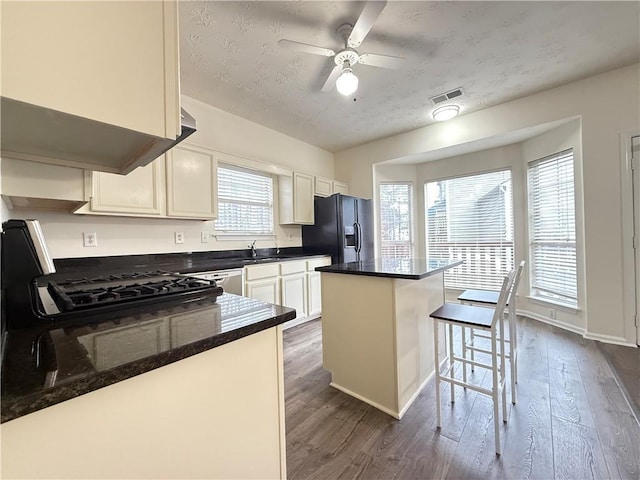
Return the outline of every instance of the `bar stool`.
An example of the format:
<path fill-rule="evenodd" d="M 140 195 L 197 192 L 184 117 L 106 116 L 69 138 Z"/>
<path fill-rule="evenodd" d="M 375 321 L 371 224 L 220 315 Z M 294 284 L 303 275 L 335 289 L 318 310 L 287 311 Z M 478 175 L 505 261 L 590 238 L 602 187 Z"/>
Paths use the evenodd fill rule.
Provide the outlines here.
<path fill-rule="evenodd" d="M 504 312 L 507 300 L 517 271 L 513 270 L 504 278 L 495 308 L 491 308 L 455 303 L 445 303 L 429 315 L 434 321 L 435 371 L 436 384 L 437 422 L 437 429 L 441 428 L 440 382 L 448 382 L 451 387 L 451 400 L 454 401 L 455 389 L 456 385 L 474 390 L 479 393 L 492 397 L 493 407 L 496 455 L 501 455 L 499 424 L 499 396 L 502 396 L 502 409 L 503 423 L 507 421 L 505 381 L 505 357 Z M 477 362 L 468 358 L 464 354 L 464 343 L 461 357 L 456 356 L 453 349 L 453 326 L 477 329 L 488 333 L 490 337 L 490 344 L 491 364 Z M 467 364 L 478 367 L 489 369 L 492 373 L 492 385 L 490 389 L 485 388 L 478 384 L 456 379 L 454 369 L 456 360 L 461 362 L 465 371 Z M 448 355 L 449 365 L 444 373 L 440 373 L 439 346 L 439 339 L 438 332 L 440 323 L 449 326 L 449 350 Z"/>
<path fill-rule="evenodd" d="M 505 356 L 509 361 L 512 403 L 515 404 L 517 398 L 515 386 L 518 380 L 517 372 L 518 360 L 517 329 L 516 304 L 516 297 L 518 286 L 524 270 L 526 263 L 524 260 L 520 262 L 507 302 L 508 310 L 508 331 L 509 339 L 505 340 L 507 351 Z M 480 290 L 474 290 L 470 289 L 465 291 L 457 297 L 458 301 L 465 304 L 487 306 L 494 307 L 497 303 L 500 292 L 496 291 Z M 470 341 L 465 343 L 463 347 L 465 351 L 463 356 L 466 356 L 466 350 L 470 351 L 470 359 L 474 360 L 476 351 L 488 353 L 488 351 L 476 345 L 475 337 L 486 338 L 490 337 L 483 332 L 477 332 L 471 329 L 470 334 Z"/>

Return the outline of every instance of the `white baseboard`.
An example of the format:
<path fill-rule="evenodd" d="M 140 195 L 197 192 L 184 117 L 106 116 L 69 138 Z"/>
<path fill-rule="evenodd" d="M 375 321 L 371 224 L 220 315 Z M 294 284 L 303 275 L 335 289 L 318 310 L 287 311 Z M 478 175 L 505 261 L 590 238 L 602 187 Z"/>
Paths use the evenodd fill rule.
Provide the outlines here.
<path fill-rule="evenodd" d="M 585 335 L 586 331 L 584 328 L 576 326 L 572 324 L 549 318 L 534 312 L 523 310 L 517 310 L 516 314 L 528 317 L 541 322 L 579 334 L 583 336 Z"/>
<path fill-rule="evenodd" d="M 589 332 L 585 329 L 571 324 L 546 317 L 536 313 L 524 310 L 517 310 L 517 315 L 522 315 L 547 324 L 573 332 L 581 335 L 587 339 L 596 340 L 605 343 L 620 345 L 625 346 L 638 347 L 634 343 L 630 343 L 623 337 L 614 336 L 608 335 L 596 334 Z"/>
<path fill-rule="evenodd" d="M 628 342 L 624 337 L 620 337 L 607 335 L 594 334 L 587 332 L 583 336 L 588 339 L 595 340 L 605 343 L 613 344 L 617 345 L 634 347 L 638 348 L 636 344 Z"/>
<path fill-rule="evenodd" d="M 353 397 L 358 399 L 391 416 L 399 420 L 401 418 L 401 414 L 379 404 L 350 390 L 341 386 L 337 384 L 332 381 L 329 385 Z"/>

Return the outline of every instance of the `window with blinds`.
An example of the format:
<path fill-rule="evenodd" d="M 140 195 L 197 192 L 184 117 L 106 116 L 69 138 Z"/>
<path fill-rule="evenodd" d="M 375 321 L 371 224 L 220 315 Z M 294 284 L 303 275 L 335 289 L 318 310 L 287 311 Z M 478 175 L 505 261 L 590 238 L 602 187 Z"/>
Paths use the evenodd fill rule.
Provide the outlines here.
<path fill-rule="evenodd" d="M 217 169 L 218 181 L 218 218 L 215 222 L 215 231 L 232 234 L 245 234 L 249 235 L 262 234 L 273 234 L 274 230 L 273 215 L 273 178 L 267 174 L 234 166 L 220 164 Z"/>
<path fill-rule="evenodd" d="M 529 234 L 531 266 L 531 294 L 536 297 L 549 299 L 577 307 L 577 278 L 576 255 L 575 212 L 573 150 L 571 149 L 531 162 L 528 171 L 529 209 L 530 215 Z"/>
<path fill-rule="evenodd" d="M 413 209 L 412 205 L 413 191 L 412 183 L 383 183 L 379 184 L 381 238 L 380 248 L 382 257 L 407 258 L 413 256 Z"/>
<path fill-rule="evenodd" d="M 426 183 L 425 188 L 425 198 L 427 254 L 430 259 L 461 259 L 464 263 L 445 272 L 445 288 L 499 290 L 505 275 L 512 269 L 514 264 L 512 186 L 510 170 L 503 170 Z"/>

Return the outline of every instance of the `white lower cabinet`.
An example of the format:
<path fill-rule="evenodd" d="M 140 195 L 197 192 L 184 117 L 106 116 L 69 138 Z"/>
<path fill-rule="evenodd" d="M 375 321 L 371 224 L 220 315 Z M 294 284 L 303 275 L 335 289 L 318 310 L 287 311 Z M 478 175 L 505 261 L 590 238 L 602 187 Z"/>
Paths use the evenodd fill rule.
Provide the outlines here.
<path fill-rule="evenodd" d="M 294 260 L 283 262 L 249 266 L 245 267 L 245 293 L 247 297 L 296 309 L 297 317 L 284 325 L 285 329 L 318 317 L 321 313 L 321 298 L 320 273 L 315 271 L 316 267 L 332 264 L 329 256 L 317 258 Z"/>
<path fill-rule="evenodd" d="M 250 266 L 245 267 L 245 288 L 246 296 L 252 298 L 274 304 L 280 304 L 280 291 L 279 264 L 275 263 Z"/>
<path fill-rule="evenodd" d="M 280 264 L 281 282 L 281 288 L 282 296 L 281 301 L 283 305 L 291 308 L 295 308 L 297 313 L 297 319 L 307 317 L 306 264 L 306 260 L 299 261 L 291 261 Z"/>
<path fill-rule="evenodd" d="M 322 310 L 321 299 L 321 276 L 320 272 L 316 272 L 315 268 L 322 266 L 331 265 L 331 257 L 323 257 L 323 258 L 308 260 L 306 262 L 307 292 L 307 316 L 314 317 L 321 315 Z"/>

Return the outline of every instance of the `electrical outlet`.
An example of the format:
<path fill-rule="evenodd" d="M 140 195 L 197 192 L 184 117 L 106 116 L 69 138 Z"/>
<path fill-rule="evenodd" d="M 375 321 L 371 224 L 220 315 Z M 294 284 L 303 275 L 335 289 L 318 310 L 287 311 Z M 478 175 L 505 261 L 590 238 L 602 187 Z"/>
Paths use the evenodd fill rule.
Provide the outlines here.
<path fill-rule="evenodd" d="M 209 241 L 209 232 L 201 232 L 201 243 L 208 243 Z"/>
<path fill-rule="evenodd" d="M 95 232 L 83 232 L 83 241 L 84 247 L 97 247 L 97 233 Z"/>
<path fill-rule="evenodd" d="M 184 233 L 182 232 L 175 232 L 175 243 L 178 244 L 183 244 L 184 242 Z"/>
<path fill-rule="evenodd" d="M 549 309 L 549 318 L 554 319 L 556 318 L 556 310 L 554 309 Z"/>

